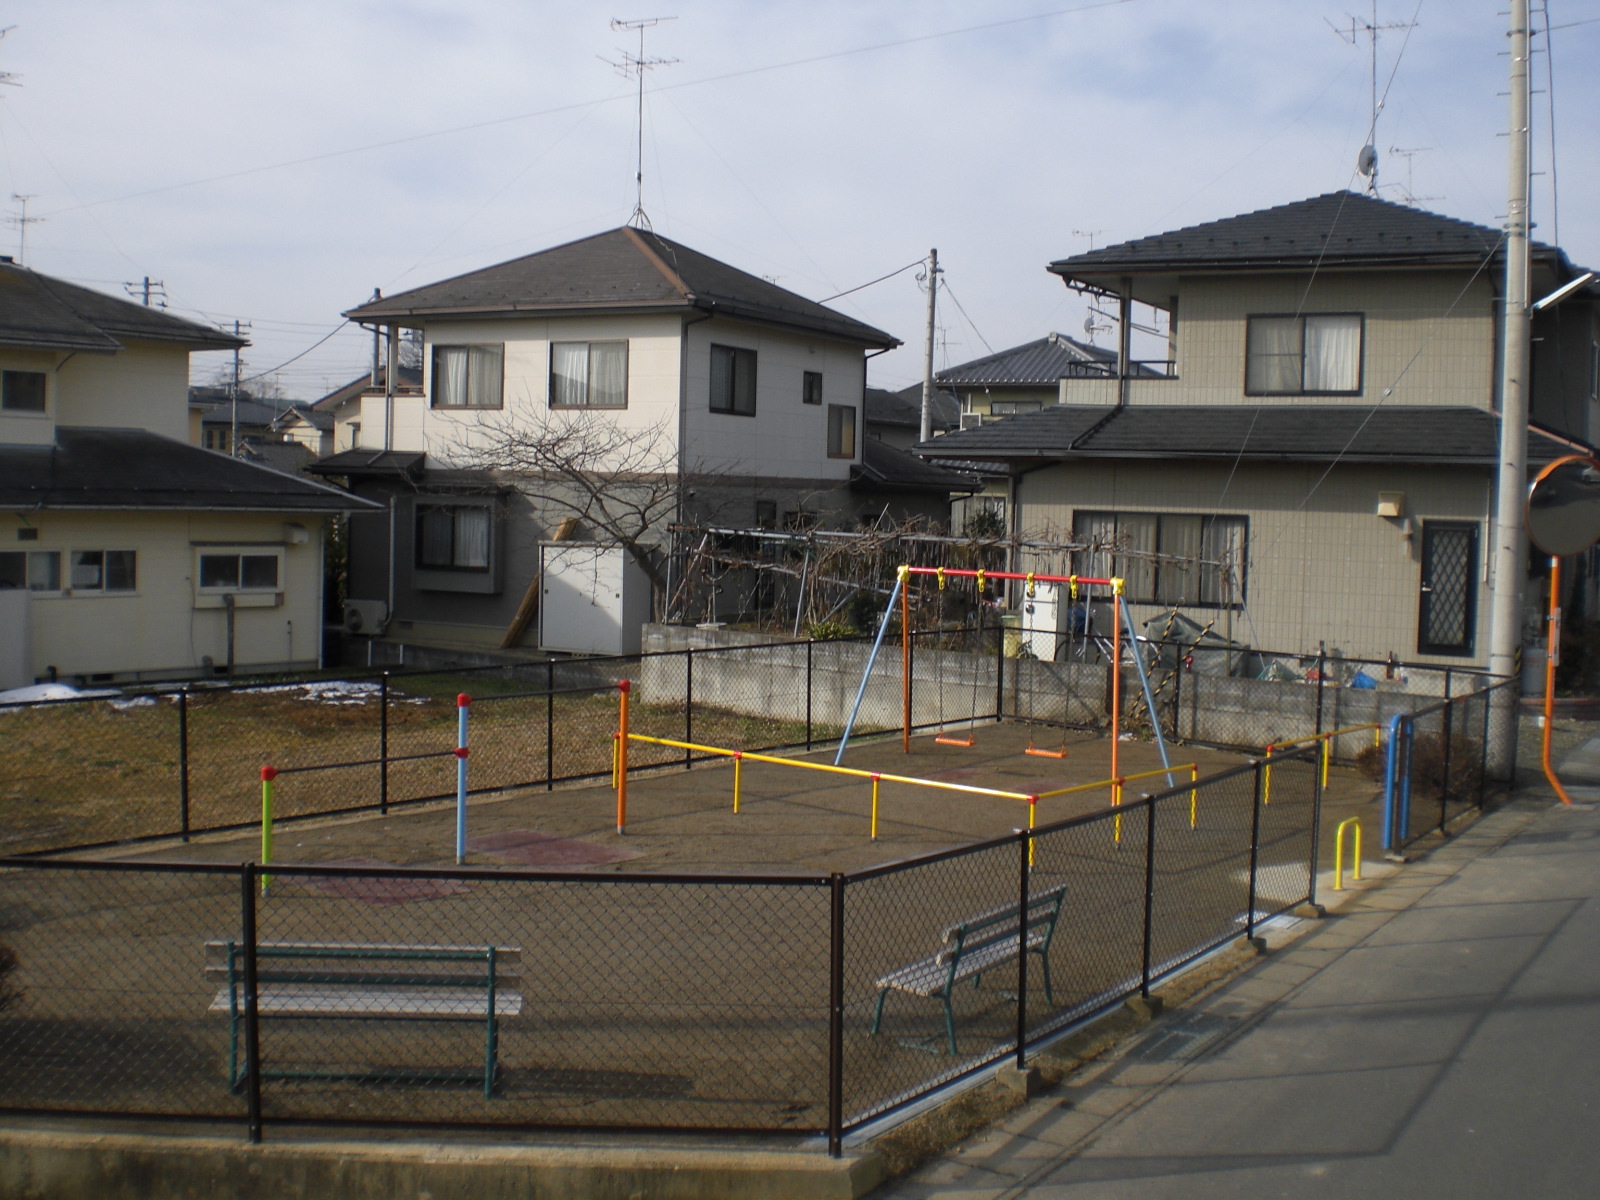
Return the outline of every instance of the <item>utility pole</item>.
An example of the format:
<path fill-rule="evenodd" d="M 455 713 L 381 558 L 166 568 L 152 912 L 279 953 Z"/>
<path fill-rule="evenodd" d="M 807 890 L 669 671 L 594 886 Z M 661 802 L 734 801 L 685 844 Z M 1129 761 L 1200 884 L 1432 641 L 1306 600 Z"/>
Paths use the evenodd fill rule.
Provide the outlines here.
<path fill-rule="evenodd" d="M 42 222 L 46 218 L 26 216 L 28 201 L 36 197 L 32 194 L 21 194 L 13 193 L 11 198 L 20 205 L 20 215 L 7 218 L 7 223 L 16 225 L 19 230 L 19 245 L 16 259 L 17 265 L 24 265 L 26 260 L 26 233 L 28 225 Z"/>
<path fill-rule="evenodd" d="M 238 424 L 238 404 L 241 368 L 240 348 L 236 345 L 233 351 L 233 373 L 230 391 L 231 415 L 230 456 L 239 457 L 240 443 Z M 242 329 L 249 325 L 235 319 L 233 323 L 233 333 L 237 339 L 240 335 Z"/>
<path fill-rule="evenodd" d="M 123 286 L 130 296 L 142 299 L 143 306 L 147 307 L 151 306 L 153 297 L 159 307 L 166 307 L 166 297 L 164 293 L 164 281 L 153 280 L 147 274 L 141 281 L 124 281 Z"/>
<path fill-rule="evenodd" d="M 939 271 L 936 248 L 930 250 L 929 263 L 926 274 L 928 293 L 927 322 L 920 430 L 920 441 L 927 442 L 932 438 L 932 423 L 934 372 L 934 351 L 937 289 Z"/>
<path fill-rule="evenodd" d="M 1528 238 L 1529 62 L 1528 0 L 1510 0 L 1510 139 L 1501 382 L 1499 471 L 1493 533 L 1494 562 L 1489 665 L 1491 675 L 1504 679 L 1517 676 L 1521 644 L 1521 624 L 1528 555 L 1523 519 L 1526 479 L 1527 427 L 1529 400 L 1527 384 L 1530 357 L 1529 260 Z M 1512 688 L 1503 689 L 1502 721 L 1515 719 L 1515 696 Z M 1509 745 L 1497 737 L 1490 744 Z"/>

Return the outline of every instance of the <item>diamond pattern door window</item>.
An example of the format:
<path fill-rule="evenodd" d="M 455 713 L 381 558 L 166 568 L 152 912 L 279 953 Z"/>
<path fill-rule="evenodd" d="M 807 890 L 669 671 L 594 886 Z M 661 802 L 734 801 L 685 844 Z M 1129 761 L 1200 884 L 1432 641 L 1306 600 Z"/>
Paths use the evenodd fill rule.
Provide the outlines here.
<path fill-rule="evenodd" d="M 1418 653 L 1445 655 L 1471 655 L 1475 643 L 1478 560 L 1478 528 L 1476 524 L 1425 521 L 1423 528 L 1418 644 Z"/>

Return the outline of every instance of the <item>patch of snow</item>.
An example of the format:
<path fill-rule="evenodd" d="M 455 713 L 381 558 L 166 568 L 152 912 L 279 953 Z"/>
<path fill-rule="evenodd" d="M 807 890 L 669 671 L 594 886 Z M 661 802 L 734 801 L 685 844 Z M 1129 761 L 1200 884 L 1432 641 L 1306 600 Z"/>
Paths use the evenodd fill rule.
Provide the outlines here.
<path fill-rule="evenodd" d="M 60 683 L 46 683 L 27 686 L 0 692 L 0 704 L 16 704 L 55 700 L 114 697 L 120 696 L 121 692 L 106 689 L 82 690 Z"/>
<path fill-rule="evenodd" d="M 330 704 L 359 705 L 379 695 L 381 689 L 378 683 L 330 680 L 242 689 L 248 693 L 269 693 L 300 692 L 299 698 Z"/>

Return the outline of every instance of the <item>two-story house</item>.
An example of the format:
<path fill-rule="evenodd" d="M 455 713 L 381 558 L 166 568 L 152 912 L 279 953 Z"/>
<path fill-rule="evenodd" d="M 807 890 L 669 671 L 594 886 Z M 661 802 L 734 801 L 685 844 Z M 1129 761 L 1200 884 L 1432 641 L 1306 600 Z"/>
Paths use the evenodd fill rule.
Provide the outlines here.
<path fill-rule="evenodd" d="M 958 396 L 960 426 L 967 429 L 982 424 L 984 420 L 1034 412 L 1059 401 L 1061 381 L 1066 378 L 1102 378 L 1114 374 L 1118 359 L 1116 351 L 1053 332 L 1042 338 L 939 371 L 935 377 L 938 386 Z M 1132 368 L 1142 375 L 1156 374 L 1156 365 L 1140 362 Z"/>
<path fill-rule="evenodd" d="M 1010 467 L 1006 489 L 1013 529 L 1067 533 L 1096 549 L 1076 556 L 1078 573 L 1121 576 L 1140 621 L 1178 608 L 1203 625 L 1266 650 L 1314 652 L 1319 644 L 1358 656 L 1484 667 L 1487 657 L 1491 557 L 1486 550 L 1495 497 L 1503 240 L 1499 231 L 1358 194 L 1340 192 L 1079 254 L 1050 264 L 1066 285 L 1121 310 L 1118 368 L 1098 378 L 1063 377 L 1057 405 L 924 443 L 928 457 L 990 458 Z M 1591 443 L 1600 415 L 1600 290 L 1591 285 L 1535 317 L 1529 460 L 1533 466 Z M 1131 360 L 1127 315 L 1135 302 L 1165 311 L 1174 365 L 1166 375 L 1141 377 Z M 1558 248 L 1534 245 L 1533 296 L 1544 295 L 1581 275 Z"/>
<path fill-rule="evenodd" d="M 6 686 L 52 677 L 107 681 L 192 677 L 229 671 L 313 668 L 321 661 L 324 522 L 332 514 L 368 505 L 321 483 L 289 476 L 191 444 L 188 392 L 190 352 L 232 349 L 242 343 L 218 330 L 52 278 L 0 258 L 0 566 L 0 639 Z"/>
<path fill-rule="evenodd" d="M 386 515 L 354 519 L 350 533 L 350 596 L 376 615 L 371 623 L 408 642 L 501 645 L 539 573 L 539 545 L 575 515 L 577 539 L 627 544 L 659 595 L 670 585 L 669 525 L 701 521 L 748 527 L 854 522 L 883 510 L 883 479 L 862 477 L 862 411 L 867 357 L 899 344 L 890 335 L 648 230 L 624 227 L 362 305 L 344 315 L 387 336 L 392 363 L 401 330 L 421 331 L 424 377 L 420 391 L 364 391 L 356 447 L 326 458 L 316 469 L 387 505 Z"/>

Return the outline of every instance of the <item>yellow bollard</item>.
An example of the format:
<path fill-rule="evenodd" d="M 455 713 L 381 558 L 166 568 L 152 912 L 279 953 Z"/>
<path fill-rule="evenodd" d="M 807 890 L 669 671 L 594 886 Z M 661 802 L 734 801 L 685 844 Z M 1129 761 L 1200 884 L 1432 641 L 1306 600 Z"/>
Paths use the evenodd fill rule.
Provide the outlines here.
<path fill-rule="evenodd" d="M 1335 735 L 1330 733 L 1322 737 L 1321 784 L 1324 788 L 1328 787 L 1332 740 Z"/>
<path fill-rule="evenodd" d="M 871 840 L 876 840 L 878 832 L 879 799 L 880 777 L 876 772 L 872 777 L 871 812 L 870 834 Z"/>
<path fill-rule="evenodd" d="M 1276 748 L 1276 743 L 1269 743 L 1266 749 L 1266 760 L 1263 771 L 1262 788 L 1262 803 L 1264 807 L 1270 803 L 1271 757 Z"/>
<path fill-rule="evenodd" d="M 740 806 L 742 771 L 742 753 L 736 751 L 733 756 L 734 760 L 733 805 L 733 811 L 736 815 L 740 810 Z"/>
<path fill-rule="evenodd" d="M 1191 808 L 1190 817 L 1191 829 L 1197 828 L 1197 787 L 1192 786 L 1190 793 Z M 1198 776 L 1198 764 L 1190 764 L 1191 785 L 1197 784 Z"/>
<path fill-rule="evenodd" d="M 1352 878 L 1356 881 L 1361 880 L 1361 829 L 1358 817 L 1348 817 L 1336 827 L 1335 875 L 1334 890 L 1343 890 L 1343 860 L 1344 832 L 1347 827 L 1354 826 L 1353 841 L 1354 856 Z"/>

